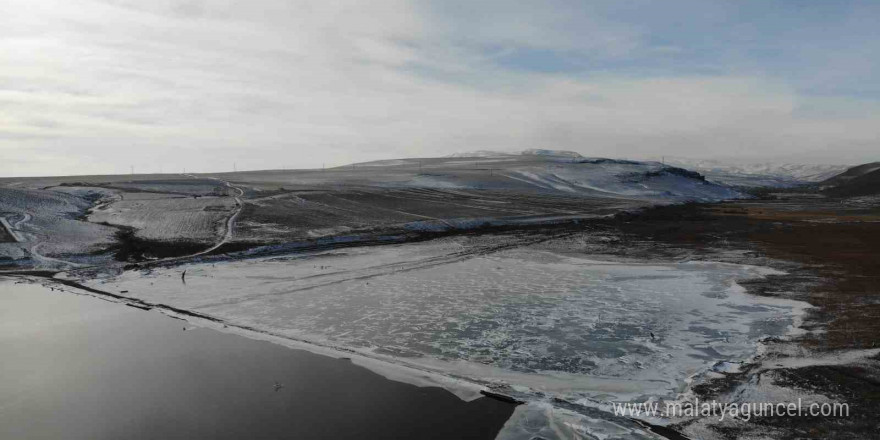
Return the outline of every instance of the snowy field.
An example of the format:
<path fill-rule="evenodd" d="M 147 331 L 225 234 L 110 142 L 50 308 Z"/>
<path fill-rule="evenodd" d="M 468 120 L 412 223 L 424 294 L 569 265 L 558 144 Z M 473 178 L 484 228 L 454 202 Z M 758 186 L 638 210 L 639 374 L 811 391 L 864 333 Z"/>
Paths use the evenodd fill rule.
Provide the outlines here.
<path fill-rule="evenodd" d="M 205 197 L 195 198 L 166 195 L 160 198 L 151 193 L 133 193 L 131 198 L 127 192 L 126 198 L 95 210 L 87 218 L 92 222 L 131 227 L 137 229 L 139 237 L 156 240 L 184 240 L 204 242 L 211 242 L 222 236 L 225 222 L 235 207 L 233 200 L 227 197 Z M 141 196 L 141 194 L 150 194 L 150 198 Z"/>
<path fill-rule="evenodd" d="M 502 389 L 532 403 L 528 408 L 540 408 L 551 397 L 560 397 L 587 408 L 601 408 L 609 402 L 652 398 L 673 399 L 686 388 L 689 378 L 723 361 L 737 362 L 754 355 L 758 339 L 792 332 L 805 304 L 750 296 L 735 281 L 772 274 L 769 269 L 711 262 L 653 263 L 613 262 L 597 257 L 544 251 L 526 246 L 499 251 L 502 239 L 475 247 L 461 239 L 445 239 L 426 243 L 350 249 L 301 256 L 200 264 L 123 274 L 90 281 L 88 286 L 145 300 L 218 317 L 230 323 L 324 346 L 353 350 L 370 357 Z M 509 438 L 517 438 L 513 427 Z"/>
<path fill-rule="evenodd" d="M 54 265 L 55 261 L 50 255 L 78 254 L 91 252 L 112 244 L 115 230 L 107 226 L 81 221 L 81 218 L 92 204 L 89 200 L 79 195 L 62 192 L 0 187 L 0 214 L 17 239 L 13 242 L 0 243 L 0 258 L 18 259 L 30 257 L 48 266 Z"/>

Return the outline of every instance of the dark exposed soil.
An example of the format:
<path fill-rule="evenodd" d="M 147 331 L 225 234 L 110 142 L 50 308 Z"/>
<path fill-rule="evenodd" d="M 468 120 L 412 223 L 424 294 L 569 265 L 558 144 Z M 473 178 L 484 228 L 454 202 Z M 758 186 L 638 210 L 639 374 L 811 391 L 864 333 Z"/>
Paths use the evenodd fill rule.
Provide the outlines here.
<path fill-rule="evenodd" d="M 203 243 L 178 241 L 170 242 L 147 240 L 136 236 L 134 228 L 120 227 L 115 236 L 118 242 L 106 250 L 113 253 L 115 260 L 125 262 L 139 262 L 162 258 L 178 257 L 196 253 L 205 249 L 209 246 Z"/>
<path fill-rule="evenodd" d="M 13 236 L 7 230 L 1 223 L 0 225 L 0 243 L 9 242 L 15 242 L 15 240 Z"/>
<path fill-rule="evenodd" d="M 851 366 L 813 366 L 794 370 L 788 369 L 780 371 L 775 381 L 776 385 L 812 390 L 835 398 L 848 403 L 848 417 L 771 417 L 756 419 L 756 423 L 777 428 L 783 428 L 790 433 L 789 438 L 820 438 L 853 439 L 876 438 L 878 425 L 876 414 L 880 400 L 880 384 L 877 370 Z"/>

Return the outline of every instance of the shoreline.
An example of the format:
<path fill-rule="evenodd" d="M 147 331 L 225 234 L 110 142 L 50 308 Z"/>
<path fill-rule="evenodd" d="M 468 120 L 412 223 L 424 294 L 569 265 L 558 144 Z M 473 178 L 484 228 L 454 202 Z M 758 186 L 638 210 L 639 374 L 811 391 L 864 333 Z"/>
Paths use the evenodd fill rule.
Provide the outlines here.
<path fill-rule="evenodd" d="M 0 414 L 2 430 L 12 437 L 65 428 L 64 438 L 116 438 L 112 433 L 123 429 L 127 438 L 153 438 L 160 432 L 163 438 L 240 438 L 247 432 L 247 438 L 327 438 L 360 438 L 366 433 L 392 437 L 492 439 L 513 412 L 514 404 L 484 395 L 467 402 L 439 387 L 417 387 L 382 377 L 343 358 L 334 358 L 199 326 L 184 325 L 182 333 L 173 317 L 124 306 L 121 302 L 106 303 L 91 295 L 52 292 L 41 284 L 2 279 L 0 300 L 11 306 L 4 324 L 8 331 L 0 344 L 20 356 L 0 361 L 0 372 L 31 371 L 44 378 L 36 388 L 21 388 L 30 383 L 0 381 L 10 396 L 30 396 L 4 405 Z M 149 421 L 150 430 L 133 429 L 131 423 L 143 423 L 156 418 L 177 420 L 160 427 Z M 194 420 L 168 412 L 170 408 L 201 411 Z M 87 400 L 90 404 L 57 406 L 72 400 Z M 258 389 L 242 388 L 242 383 L 263 383 Z M 91 420 L 95 411 L 102 413 L 103 422 Z M 135 392 L 140 396 L 132 401 L 128 392 Z M 295 394 L 284 396 L 286 390 L 296 390 Z M 298 420 L 281 417 L 286 413 Z M 3 374 L 9 380 L 17 376 Z"/>

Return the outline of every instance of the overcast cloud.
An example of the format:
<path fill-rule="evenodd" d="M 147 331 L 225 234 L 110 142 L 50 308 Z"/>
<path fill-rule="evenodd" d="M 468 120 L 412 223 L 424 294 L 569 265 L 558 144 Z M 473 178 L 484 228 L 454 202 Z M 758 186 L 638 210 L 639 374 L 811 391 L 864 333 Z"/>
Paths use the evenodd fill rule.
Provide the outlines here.
<path fill-rule="evenodd" d="M 503 1 L 59 0 L 3 0 L 0 9 L 0 176 L 111 173 L 166 171 L 215 171 L 232 169 L 304 168 L 397 157 L 432 156 L 482 149 L 560 148 L 591 156 L 654 158 L 664 155 L 800 162 L 855 163 L 876 160 L 880 145 L 879 2 L 814 2 L 784 1 L 727 2 Z"/>

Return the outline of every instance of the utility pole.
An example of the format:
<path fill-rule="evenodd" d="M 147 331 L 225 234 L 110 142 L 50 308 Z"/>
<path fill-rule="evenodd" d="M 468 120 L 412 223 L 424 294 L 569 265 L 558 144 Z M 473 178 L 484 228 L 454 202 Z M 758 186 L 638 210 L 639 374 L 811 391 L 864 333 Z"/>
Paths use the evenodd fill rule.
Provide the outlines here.
<path fill-rule="evenodd" d="M 236 172 L 237 170 L 237 166 L 236 162 L 234 162 L 233 167 L 233 171 Z"/>
<path fill-rule="evenodd" d="M 133 175 L 134 173 L 134 169 L 133 165 L 130 165 L 130 174 Z"/>

